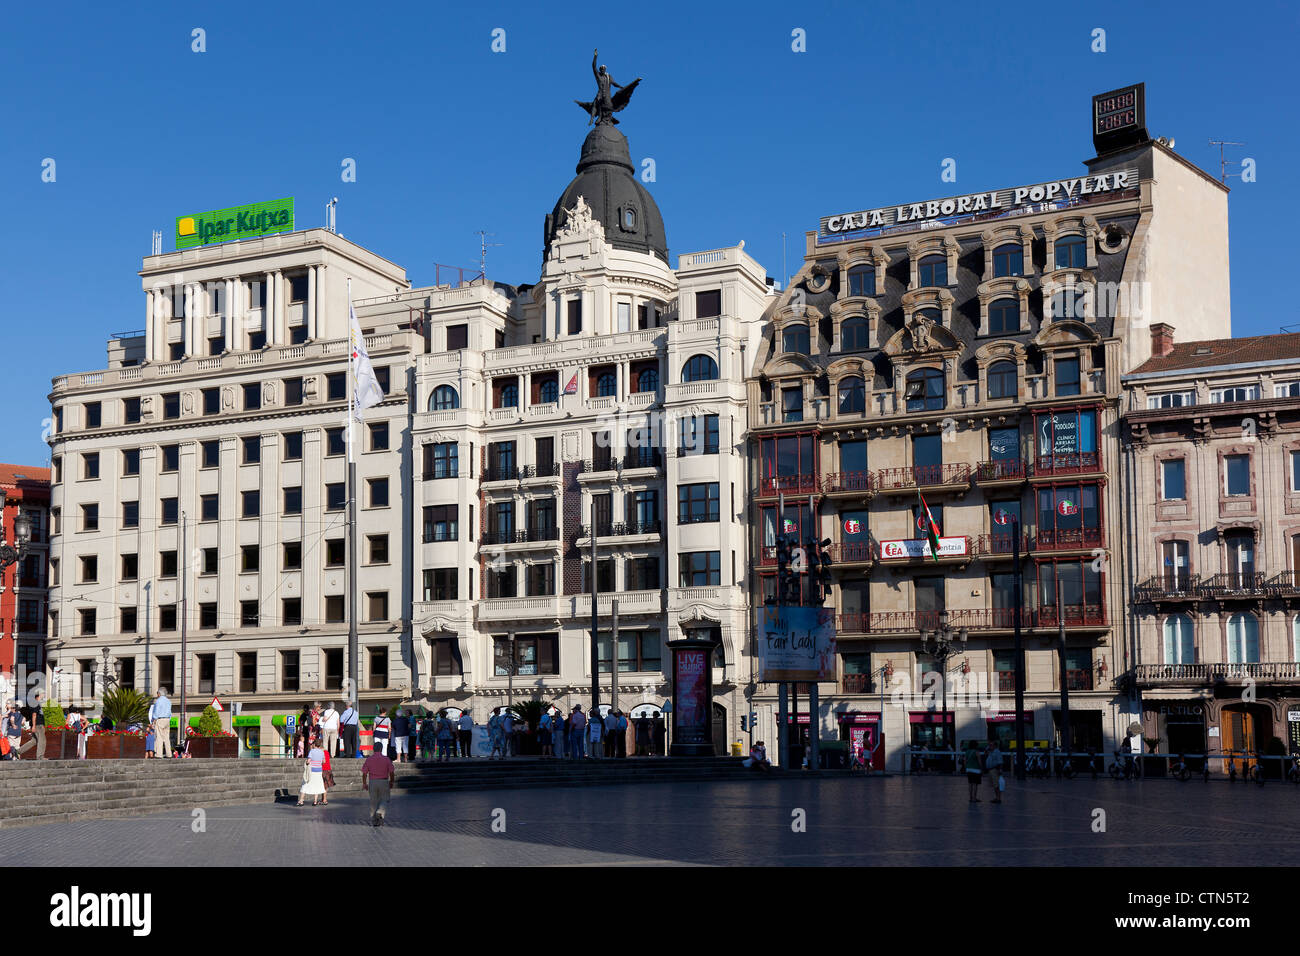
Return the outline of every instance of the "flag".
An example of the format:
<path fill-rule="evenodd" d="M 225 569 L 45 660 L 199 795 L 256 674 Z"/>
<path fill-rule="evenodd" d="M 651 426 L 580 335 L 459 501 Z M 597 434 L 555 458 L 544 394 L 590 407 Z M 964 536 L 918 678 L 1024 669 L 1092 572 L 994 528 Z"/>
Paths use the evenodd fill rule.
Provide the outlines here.
<path fill-rule="evenodd" d="M 572 377 L 566 385 L 564 391 L 565 395 L 577 394 L 578 388 L 578 374 L 575 372 Z"/>
<path fill-rule="evenodd" d="M 940 548 L 939 537 L 940 530 L 934 521 L 919 487 L 918 490 L 919 509 L 918 516 L 918 528 L 925 531 L 931 548 L 932 556 L 937 563 L 939 559 L 939 552 Z"/>
<path fill-rule="evenodd" d="M 353 392 L 353 407 L 351 411 L 357 420 L 361 420 L 363 410 L 378 404 L 383 400 L 383 394 L 367 352 L 365 342 L 354 309 L 350 303 L 350 372 L 352 376 Z"/>

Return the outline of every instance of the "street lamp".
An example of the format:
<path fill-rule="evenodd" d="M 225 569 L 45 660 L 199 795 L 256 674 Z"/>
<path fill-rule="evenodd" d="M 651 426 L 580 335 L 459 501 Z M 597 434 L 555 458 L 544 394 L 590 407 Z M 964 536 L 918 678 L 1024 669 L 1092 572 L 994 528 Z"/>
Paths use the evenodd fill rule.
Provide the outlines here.
<path fill-rule="evenodd" d="M 31 534 L 31 522 L 27 515 L 19 513 L 14 522 L 15 542 L 13 546 L 0 541 L 0 574 L 11 565 L 16 563 L 22 556 L 30 542 Z"/>
<path fill-rule="evenodd" d="M 947 669 L 946 662 L 952 657 L 965 652 L 968 639 L 968 631 L 964 628 L 957 630 L 949 627 L 947 610 L 941 610 L 938 615 L 938 625 L 936 629 L 921 631 L 922 650 L 939 663 L 942 687 L 942 733 L 945 749 L 948 745 L 947 736 Z"/>

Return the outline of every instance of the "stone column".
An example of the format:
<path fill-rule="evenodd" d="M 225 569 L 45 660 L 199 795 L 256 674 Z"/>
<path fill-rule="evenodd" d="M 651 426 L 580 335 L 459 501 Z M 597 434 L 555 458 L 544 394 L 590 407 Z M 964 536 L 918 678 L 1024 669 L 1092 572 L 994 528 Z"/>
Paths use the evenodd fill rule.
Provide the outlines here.
<path fill-rule="evenodd" d="M 145 291 L 146 299 L 145 362 L 151 362 L 155 361 L 154 338 L 154 328 L 155 324 L 153 295 L 152 291 Z"/>
<path fill-rule="evenodd" d="M 195 327 L 197 306 L 195 293 L 195 287 L 193 283 L 186 283 L 183 288 L 184 304 L 184 317 L 182 343 L 184 357 L 191 357 L 195 355 Z"/>
<path fill-rule="evenodd" d="M 286 292 L 282 271 L 277 270 L 274 275 L 274 285 L 275 301 L 273 313 L 276 326 L 276 339 L 278 344 L 289 345 L 289 339 L 287 325 Z"/>
<path fill-rule="evenodd" d="M 275 273 L 269 271 L 264 274 L 264 304 L 262 312 L 264 329 L 267 343 L 277 345 L 281 344 L 278 325 L 275 319 L 276 311 L 275 303 L 277 298 L 276 294 Z"/>
<path fill-rule="evenodd" d="M 318 275 L 316 284 L 318 303 L 316 310 L 316 335 L 321 338 L 328 338 L 328 270 L 326 264 L 322 264 L 318 267 Z M 346 331 L 342 337 L 346 337 Z"/>
<path fill-rule="evenodd" d="M 225 282 L 224 321 L 223 326 L 225 350 L 231 352 L 234 348 L 235 302 L 235 280 L 228 278 Z"/>
<path fill-rule="evenodd" d="M 317 311 L 318 307 L 317 284 L 317 266 L 311 266 L 308 272 L 308 295 L 304 318 L 307 328 L 307 337 L 309 341 L 314 341 L 317 336 Z"/>

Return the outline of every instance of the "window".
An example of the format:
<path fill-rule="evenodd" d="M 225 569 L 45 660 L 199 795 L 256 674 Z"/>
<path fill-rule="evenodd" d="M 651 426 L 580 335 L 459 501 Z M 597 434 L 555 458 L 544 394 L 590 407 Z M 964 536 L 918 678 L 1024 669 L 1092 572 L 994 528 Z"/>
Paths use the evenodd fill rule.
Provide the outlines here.
<path fill-rule="evenodd" d="M 1185 500 L 1185 461 L 1181 459 L 1161 461 L 1161 494 L 1162 500 Z"/>
<path fill-rule="evenodd" d="M 537 474 L 541 476 L 550 475 L 555 472 L 554 445 L 554 438 L 549 436 L 535 439 L 535 457 Z"/>
<path fill-rule="evenodd" d="M 1038 459 L 1035 467 L 1036 471 L 1076 471 L 1084 469 L 1092 470 L 1101 466 L 1097 448 L 1097 412 L 1093 409 L 1060 411 L 1035 417 L 1035 427 L 1038 438 Z"/>
<path fill-rule="evenodd" d="M 1077 357 L 1056 359 L 1054 363 L 1055 379 L 1055 395 L 1060 396 L 1076 395 L 1081 394 L 1080 362 Z"/>
<path fill-rule="evenodd" d="M 762 462 L 762 478 L 771 483 L 777 479 L 794 478 L 800 476 L 812 476 L 818 474 L 813 436 L 807 434 L 782 436 L 778 438 L 765 438 L 760 441 L 760 451 Z M 783 484 L 783 490 L 790 491 L 794 488 L 794 481 Z"/>
<path fill-rule="evenodd" d="M 375 478 L 367 480 L 369 495 L 369 502 L 368 507 L 373 508 L 387 507 L 389 503 L 389 478 Z"/>
<path fill-rule="evenodd" d="M 647 367 L 639 370 L 636 374 L 634 380 L 634 391 L 638 393 L 651 392 L 657 391 L 659 384 L 659 371 L 657 367 Z"/>
<path fill-rule="evenodd" d="M 225 346 L 224 336 L 216 336 L 208 339 L 208 356 L 219 356 L 224 352 Z"/>
<path fill-rule="evenodd" d="M 1018 378 L 1017 367 L 1014 363 L 1005 361 L 992 364 L 987 370 L 987 388 L 989 400 L 996 399 L 1016 398 L 1018 394 Z"/>
<path fill-rule="evenodd" d="M 513 567 L 489 569 L 487 577 L 487 598 L 511 598 L 516 597 L 516 573 Z"/>
<path fill-rule="evenodd" d="M 1102 523 L 1099 485 L 1061 484 L 1037 489 L 1038 509 L 1038 531 L 1037 542 L 1039 547 L 1095 547 L 1101 544 L 1101 527 Z"/>
<path fill-rule="evenodd" d="M 241 515 L 244 518 L 255 518 L 260 516 L 260 492 L 257 490 L 249 490 L 241 493 L 242 506 Z"/>
<path fill-rule="evenodd" d="M 282 615 L 281 613 L 282 626 L 288 627 L 297 626 L 301 626 L 302 622 L 301 605 L 301 598 L 286 598 L 282 600 Z"/>
<path fill-rule="evenodd" d="M 657 326 L 655 310 L 650 306 L 646 304 L 639 304 L 637 307 L 637 326 L 638 330 L 643 330 Z"/>
<path fill-rule="evenodd" d="M 98 453 L 87 453 L 82 455 L 82 464 L 83 462 L 82 476 L 83 480 L 94 480 L 99 478 L 100 474 L 100 457 Z"/>
<path fill-rule="evenodd" d="M 720 586 L 720 552 L 715 551 L 707 552 L 690 552 L 680 554 L 679 587 L 685 587 Z"/>
<path fill-rule="evenodd" d="M 180 395 L 177 391 L 172 393 L 167 393 L 162 396 L 163 416 L 164 420 L 173 420 L 179 418 L 181 409 Z"/>
<path fill-rule="evenodd" d="M 1018 299 L 1008 298 L 1003 298 L 992 301 L 989 306 L 989 334 L 1003 334 L 1019 332 L 1021 324 L 1020 317 L 1020 304 Z"/>
<path fill-rule="evenodd" d="M 214 602 L 199 604 L 199 628 L 205 630 L 215 630 L 218 626 L 218 605 Z"/>
<path fill-rule="evenodd" d="M 123 400 L 123 419 L 125 424 L 133 424 L 138 423 L 142 420 L 141 407 L 141 399 L 137 397 L 133 398 L 128 398 Z"/>
<path fill-rule="evenodd" d="M 368 428 L 369 434 L 369 450 L 374 451 L 387 450 L 389 447 L 389 422 L 375 422 L 369 424 Z"/>
<path fill-rule="evenodd" d="M 346 609 L 345 598 L 342 596 L 327 596 L 325 600 L 325 621 L 328 623 L 340 623 L 344 621 Z"/>
<path fill-rule="evenodd" d="M 290 291 L 289 298 L 289 302 L 302 302 L 306 300 L 308 295 L 308 288 L 309 282 L 307 273 L 289 276 Z"/>
<path fill-rule="evenodd" d="M 164 604 L 159 606 L 159 630 L 163 632 L 171 632 L 177 630 L 177 605 L 173 604 Z"/>
<path fill-rule="evenodd" d="M 241 546 L 241 572 L 255 572 L 259 570 L 260 562 L 260 550 L 259 546 L 255 544 Z"/>
<path fill-rule="evenodd" d="M 131 607 L 120 609 L 120 632 L 124 634 L 133 634 L 137 632 L 138 624 L 138 608 Z"/>
<path fill-rule="evenodd" d="M 88 429 L 101 427 L 102 419 L 102 411 L 100 402 L 93 402 L 84 404 L 85 420 L 85 427 Z"/>
<path fill-rule="evenodd" d="M 436 411 L 443 410 L 452 410 L 460 408 L 459 397 L 455 388 L 449 385 L 442 385 L 435 388 L 431 401 L 430 410 Z"/>
<path fill-rule="evenodd" d="M 1250 460 L 1249 455 L 1229 455 L 1224 457 L 1225 477 L 1225 491 L 1228 496 L 1245 496 L 1250 494 Z"/>
<path fill-rule="evenodd" d="M 1085 240 L 1083 236 L 1077 235 L 1072 235 L 1058 238 L 1055 243 L 1055 265 L 1057 269 L 1066 268 L 1085 269 L 1087 264 Z"/>
<path fill-rule="evenodd" d="M 699 354 L 690 358 L 683 367 L 682 382 L 691 382 L 711 380 L 717 380 L 719 376 L 717 363 L 711 356 Z"/>
<path fill-rule="evenodd" d="M 1235 386 L 1211 390 L 1210 395 L 1210 403 L 1228 403 L 1258 400 L 1260 396 L 1258 384 L 1250 386 Z"/>
<path fill-rule="evenodd" d="M 582 329 L 582 303 L 581 299 L 569 299 L 566 305 L 567 310 L 568 332 L 571 336 L 581 333 Z"/>
<path fill-rule="evenodd" d="M 1061 586 L 1062 604 L 1067 622 L 1090 616 L 1097 620 L 1103 615 L 1102 596 L 1102 573 L 1091 558 L 1076 560 L 1040 563 L 1038 570 L 1039 590 L 1038 601 L 1041 614 L 1054 625 L 1057 602 L 1057 581 Z"/>
<path fill-rule="evenodd" d="M 1157 409 L 1190 406 L 1195 404 L 1195 393 L 1191 391 L 1183 391 L 1179 392 L 1171 392 L 1148 396 L 1147 409 Z"/>
<path fill-rule="evenodd" d="M 801 387 L 785 388 L 781 390 L 782 402 L 782 422 L 799 422 L 803 420 L 803 395 Z"/>
<path fill-rule="evenodd" d="M 259 602 L 255 600 L 246 600 L 240 602 L 240 627 L 247 628 L 254 628 L 258 627 L 260 622 L 259 611 Z"/>
<path fill-rule="evenodd" d="M 78 611 L 79 616 L 80 632 L 81 636 L 94 636 L 96 633 L 96 611 L 91 608 L 83 608 Z"/>
<path fill-rule="evenodd" d="M 299 570 L 302 566 L 302 546 L 301 542 L 288 542 L 283 544 L 282 553 L 282 566 L 284 570 Z"/>
<path fill-rule="evenodd" d="M 525 596 L 547 596 L 555 594 L 555 567 L 552 562 L 527 564 L 525 568 Z"/>
<path fill-rule="evenodd" d="M 943 371 L 933 368 L 922 368 L 909 373 L 906 380 L 905 399 L 907 412 L 928 411 L 943 409 L 946 403 Z"/>
<path fill-rule="evenodd" d="M 700 416 L 691 416 L 680 419 L 679 449 L 678 454 L 682 456 L 708 454 L 718 454 L 719 446 L 719 416 L 715 414 Z"/>
<path fill-rule="evenodd" d="M 367 535 L 369 554 L 368 564 L 374 565 L 381 564 L 387 564 L 389 559 L 388 535 L 383 534 L 379 535 Z"/>
<path fill-rule="evenodd" d="M 283 437 L 284 455 L 284 461 L 301 461 L 303 454 L 303 433 L 299 432 L 285 433 Z"/>
<path fill-rule="evenodd" d="M 710 522 L 719 522 L 719 482 L 679 485 L 679 509 L 678 520 L 679 524 Z"/>
<path fill-rule="evenodd" d="M 511 642 L 508 636 L 493 636 L 494 675 L 503 677 L 513 673 L 517 676 L 530 676 L 559 673 L 558 664 L 558 642 L 555 634 L 541 635 L 522 635 L 515 639 L 513 648 L 514 658 L 511 662 Z"/>
<path fill-rule="evenodd" d="M 339 511 L 343 510 L 346 504 L 346 487 L 344 482 L 330 483 L 326 485 L 326 511 Z"/>
<path fill-rule="evenodd" d="M 299 658 L 300 652 L 296 650 L 280 651 L 281 667 L 281 687 L 284 692 L 296 692 L 300 690 L 299 675 Z"/>
<path fill-rule="evenodd" d="M 343 678 L 343 661 L 344 653 L 342 648 L 325 649 L 325 670 L 324 681 L 326 689 L 341 689 Z"/>
<path fill-rule="evenodd" d="M 177 552 L 174 550 L 160 552 L 160 560 L 159 564 L 160 572 L 160 577 L 167 578 L 174 578 L 177 576 L 178 564 Z"/>
<path fill-rule="evenodd" d="M 468 325 L 462 324 L 447 327 L 447 351 L 452 351 L 465 350 L 468 346 Z"/>
<path fill-rule="evenodd" d="M 696 318 L 702 318 L 717 317 L 721 315 L 721 290 L 709 290 L 696 293 Z"/>
<path fill-rule="evenodd" d="M 202 390 L 202 403 L 203 415 L 208 416 L 219 414 L 221 401 L 220 396 L 220 390 L 217 388 L 208 388 Z"/>
<path fill-rule="evenodd" d="M 810 335 L 808 325 L 800 323 L 786 326 L 782 332 L 782 352 L 791 353 L 806 355 L 810 354 Z"/>
<path fill-rule="evenodd" d="M 220 441 L 216 440 L 201 441 L 200 448 L 200 468 L 215 468 L 219 466 Z"/>
<path fill-rule="evenodd" d="M 197 658 L 198 694 L 215 694 L 215 654 L 198 654 Z"/>
<path fill-rule="evenodd" d="M 286 516 L 298 515 L 302 515 L 302 490 L 301 485 L 283 488 L 283 507 L 282 514 Z"/>
<path fill-rule="evenodd" d="M 430 542 L 453 541 L 458 539 L 458 505 L 443 505 L 441 506 L 425 506 L 423 510 L 423 542 Z"/>
<path fill-rule="evenodd" d="M 162 465 L 161 470 L 164 472 L 176 472 L 179 468 L 179 445 L 171 445 L 161 446 L 161 457 Z"/>
<path fill-rule="evenodd" d="M 841 380 L 838 389 L 838 410 L 840 414 L 865 413 L 865 389 L 864 380 L 859 377 L 853 376 Z"/>
<path fill-rule="evenodd" d="M 1189 584 L 1189 542 L 1176 540 L 1163 542 L 1161 546 L 1161 578 L 1166 588 L 1172 591 L 1185 591 Z"/>
<path fill-rule="evenodd" d="M 367 592 L 366 596 L 367 606 L 367 622 L 382 622 L 388 620 L 388 592 Z"/>
<path fill-rule="evenodd" d="M 658 631 L 620 630 L 618 636 L 618 669 L 620 673 L 658 671 L 661 665 L 660 636 Z M 611 636 L 609 632 L 600 632 L 597 637 L 598 665 L 599 673 L 609 673 L 612 665 L 612 649 L 610 645 Z"/>
<path fill-rule="evenodd" d="M 919 287 L 931 287 L 944 286 L 948 285 L 947 258 L 941 255 L 931 255 L 922 258 L 918 266 Z"/>
<path fill-rule="evenodd" d="M 127 529 L 139 527 L 139 506 L 138 501 L 122 502 L 123 518 L 123 528 Z"/>
<path fill-rule="evenodd" d="M 158 682 L 158 687 L 163 690 L 175 688 L 175 659 L 173 655 L 157 656 Z"/>
<path fill-rule="evenodd" d="M 454 478 L 458 476 L 458 444 L 454 442 L 432 444 L 423 446 L 424 463 L 423 478 L 427 480 L 449 478 Z"/>
<path fill-rule="evenodd" d="M 555 507 L 555 499 L 549 497 L 532 500 L 527 503 L 527 527 L 530 540 L 540 541 L 553 539 L 557 530 Z"/>
<path fill-rule="evenodd" d="M 1179 614 L 1166 618 L 1163 626 L 1164 648 L 1164 664 L 1196 664 L 1195 654 L 1193 622 L 1189 615 Z"/>
<path fill-rule="evenodd" d="M 255 650 L 250 652 L 238 652 L 238 669 L 239 675 L 238 688 L 241 693 L 254 693 L 257 688 L 257 654 Z"/>
<path fill-rule="evenodd" d="M 98 581 L 97 569 L 98 565 L 98 561 L 97 556 L 80 556 L 80 574 L 79 583 L 94 583 Z"/>
<path fill-rule="evenodd" d="M 1274 386 L 1274 397 L 1300 397 L 1300 381 L 1292 381 L 1290 382 L 1276 383 Z"/>
<path fill-rule="evenodd" d="M 345 539 L 342 538 L 326 539 L 326 567 L 340 567 L 344 565 L 345 561 Z"/>
<path fill-rule="evenodd" d="M 262 407 L 261 394 L 261 383 L 244 383 L 242 387 L 243 395 L 243 406 L 244 410 L 257 410 Z"/>
<path fill-rule="evenodd" d="M 328 401 L 344 401 L 347 397 L 347 386 L 346 373 L 339 372 L 337 373 L 329 373 L 326 377 L 326 389 Z"/>
<path fill-rule="evenodd" d="M 617 373 L 612 369 L 600 371 L 597 376 L 596 393 L 597 397 L 613 397 L 617 396 Z"/>
<path fill-rule="evenodd" d="M 487 481 L 504 480 L 513 480 L 516 476 L 516 445 L 514 441 L 488 443 L 488 473 L 484 476 Z"/>
<path fill-rule="evenodd" d="M 123 477 L 136 476 L 140 475 L 140 453 L 139 449 L 127 449 L 122 452 L 123 459 Z"/>
<path fill-rule="evenodd" d="M 456 568 L 443 568 L 441 569 L 426 569 L 423 573 L 424 602 L 458 600 L 458 572 Z"/>
<path fill-rule="evenodd" d="M 298 406 L 302 405 L 304 400 L 303 379 L 299 377 L 284 380 L 285 406 Z"/>
<path fill-rule="evenodd" d="M 218 548 L 204 548 L 201 552 L 201 567 L 200 574 L 205 575 L 213 575 L 217 574 L 218 564 Z"/>
<path fill-rule="evenodd" d="M 869 326 L 866 319 L 859 317 L 852 317 L 844 320 L 841 326 L 841 351 L 855 351 L 869 348 Z"/>
<path fill-rule="evenodd" d="M 343 456 L 346 452 L 346 442 L 343 428 L 331 428 L 326 430 L 326 457 Z"/>
<path fill-rule="evenodd" d="M 1023 276 L 1023 246 L 1014 242 L 995 247 L 993 254 L 993 277 Z"/>
<path fill-rule="evenodd" d="M 1289 453 L 1291 470 L 1291 491 L 1300 491 L 1300 452 L 1294 451 Z"/>
<path fill-rule="evenodd" d="M 876 282 L 875 267 L 866 265 L 859 265 L 851 268 L 848 273 L 849 295 L 859 297 L 868 297 L 875 295 Z"/>
<path fill-rule="evenodd" d="M 162 498 L 160 504 L 160 510 L 161 514 L 160 523 L 163 525 L 174 525 L 178 523 L 179 518 L 178 499 L 174 497 Z"/>
<path fill-rule="evenodd" d="M 1252 614 L 1235 614 L 1229 618 L 1227 630 L 1228 650 L 1228 663 L 1259 663 L 1259 635 L 1258 620 Z"/>
<path fill-rule="evenodd" d="M 98 530 L 99 520 L 99 509 L 97 504 L 85 504 L 81 505 L 82 519 L 81 531 L 94 531 Z"/>
<path fill-rule="evenodd" d="M 533 374 L 531 378 L 532 392 L 532 403 L 537 404 L 549 404 L 558 402 L 559 397 L 558 374 L 554 372 Z"/>
<path fill-rule="evenodd" d="M 659 559 L 654 557 L 629 558 L 626 567 L 627 580 L 626 585 L 627 590 L 656 590 L 660 588 Z"/>
<path fill-rule="evenodd" d="M 596 585 L 598 592 L 607 594 L 615 591 L 614 561 L 610 559 L 599 559 L 597 563 L 597 576 Z M 591 593 L 591 568 L 589 560 L 583 560 L 582 589 L 584 593 Z"/>
<path fill-rule="evenodd" d="M 260 463 L 261 438 L 257 436 L 249 436 L 241 439 L 242 455 L 242 460 L 244 464 L 251 464 Z"/>
<path fill-rule="evenodd" d="M 431 673 L 436 676 L 452 676 L 464 673 L 457 638 L 435 638 L 430 641 L 431 651 Z"/>
<path fill-rule="evenodd" d="M 134 581 L 138 580 L 138 554 L 121 554 L 121 580 L 125 582 Z"/>

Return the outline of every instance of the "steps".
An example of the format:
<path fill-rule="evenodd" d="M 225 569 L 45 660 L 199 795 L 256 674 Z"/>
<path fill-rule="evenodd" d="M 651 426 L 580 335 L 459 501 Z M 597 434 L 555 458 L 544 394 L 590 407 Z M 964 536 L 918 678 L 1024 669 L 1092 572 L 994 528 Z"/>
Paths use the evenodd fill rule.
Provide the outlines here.
<path fill-rule="evenodd" d="M 0 828 L 45 823 L 140 815 L 195 808 L 270 802 L 280 790 L 295 798 L 301 785 L 303 762 L 297 759 L 222 759 L 160 760 L 65 760 L 6 762 L 0 765 Z M 739 758 L 688 757 L 574 761 L 523 757 L 500 762 L 479 758 L 441 763 L 423 762 L 396 765 L 396 793 L 604 786 L 672 782 L 706 782 L 798 776 L 800 772 L 760 774 L 744 768 Z M 331 795 L 361 796 L 361 760 L 340 758 L 332 764 L 336 783 Z M 822 771 L 820 777 L 848 775 L 848 771 Z"/>

